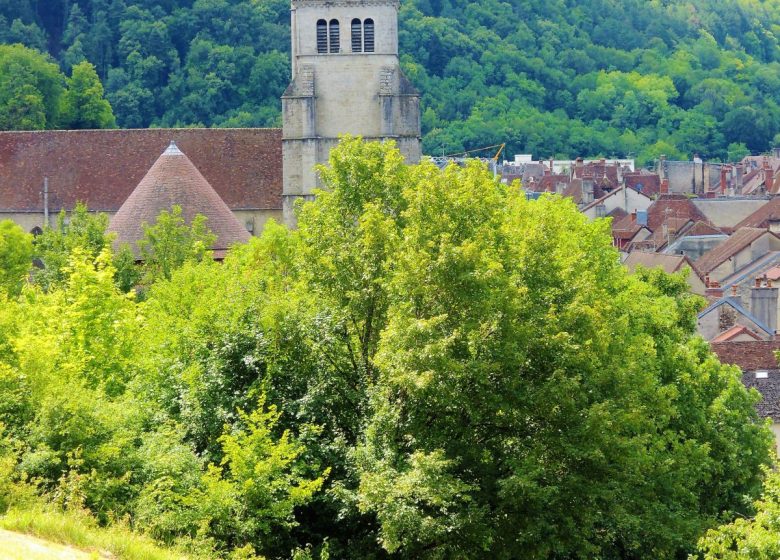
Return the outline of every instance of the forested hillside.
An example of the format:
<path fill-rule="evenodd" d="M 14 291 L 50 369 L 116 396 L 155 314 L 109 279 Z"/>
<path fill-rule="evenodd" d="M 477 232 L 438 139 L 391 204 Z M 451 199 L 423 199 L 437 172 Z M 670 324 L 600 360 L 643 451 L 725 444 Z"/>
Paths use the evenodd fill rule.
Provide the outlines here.
<path fill-rule="evenodd" d="M 468 1 L 462 0 L 403 0 L 401 9 L 400 48 L 407 73 L 423 94 L 423 127 L 425 152 L 440 154 L 507 141 L 509 152 L 529 152 L 540 156 L 633 155 L 647 162 L 663 152 L 672 157 L 691 156 L 695 151 L 709 158 L 735 158 L 770 148 L 780 130 L 780 2 L 776 0 L 556 0 Z M 68 73 L 72 64 L 87 59 L 96 66 L 120 126 L 279 126 L 281 94 L 289 80 L 289 1 L 283 0 L 6 0 L 0 3 L 0 39 L 48 51 Z"/>

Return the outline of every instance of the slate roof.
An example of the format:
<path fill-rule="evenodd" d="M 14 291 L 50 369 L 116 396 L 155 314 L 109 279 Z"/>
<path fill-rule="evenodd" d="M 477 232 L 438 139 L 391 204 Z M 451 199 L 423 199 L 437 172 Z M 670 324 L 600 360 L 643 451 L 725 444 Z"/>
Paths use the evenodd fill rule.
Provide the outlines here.
<path fill-rule="evenodd" d="M 248 241 L 250 235 L 186 155 L 179 150 L 175 143 L 171 142 L 170 146 L 160 156 L 110 221 L 108 230 L 117 233 L 116 245 L 128 243 L 133 249 L 137 249 L 137 242 L 144 237 L 143 224 L 153 225 L 161 211 L 170 211 L 173 205 L 182 207 L 182 215 L 188 225 L 199 213 L 207 218 L 206 226 L 218 237 L 212 249 L 220 254 L 234 244 Z"/>
<path fill-rule="evenodd" d="M 723 305 L 729 305 L 736 311 L 762 330 L 770 337 L 774 336 L 774 332 L 766 325 L 752 314 L 744 307 L 739 299 L 727 296 L 717 300 L 711 304 L 697 315 L 697 318 L 700 319 Z"/>
<path fill-rule="evenodd" d="M 755 371 L 748 371 L 743 373 L 742 378 L 742 383 L 748 388 L 755 388 L 762 396 L 762 400 L 756 404 L 756 409 L 759 416 L 763 418 L 771 418 L 776 421 L 780 421 L 780 370 L 775 368 L 771 369 L 767 369 L 767 378 L 757 379 Z"/>
<path fill-rule="evenodd" d="M 739 285 L 746 281 L 752 283 L 755 278 L 763 276 L 766 271 L 780 264 L 780 251 L 770 251 L 732 274 L 724 278 L 720 283 L 725 290 L 733 285 Z M 767 277 L 772 280 L 774 279 L 767 274 Z"/>
<path fill-rule="evenodd" d="M 765 229 L 743 227 L 737 230 L 727 239 L 702 255 L 696 262 L 696 266 L 701 274 L 707 274 L 724 262 L 746 248 L 764 234 L 775 235 Z"/>
<path fill-rule="evenodd" d="M 51 212 L 73 208 L 77 202 L 86 202 L 91 210 L 116 212 L 172 139 L 191 157 L 194 164 L 231 209 L 282 209 L 282 138 L 280 129 L 133 129 L 127 130 L 43 131 L 27 132 L 0 132 L 0 212 L 43 212 L 41 192 L 44 176 L 49 178 L 49 208 Z"/>
<path fill-rule="evenodd" d="M 718 357 L 722 363 L 735 365 L 743 369 L 742 382 L 747 388 L 755 388 L 764 398 L 755 406 L 760 417 L 780 420 L 780 372 L 774 354 L 774 350 L 780 350 L 780 341 L 727 341 L 710 344 L 712 350 Z M 767 378 L 760 379 L 756 377 L 756 370 L 762 370 L 767 372 Z"/>

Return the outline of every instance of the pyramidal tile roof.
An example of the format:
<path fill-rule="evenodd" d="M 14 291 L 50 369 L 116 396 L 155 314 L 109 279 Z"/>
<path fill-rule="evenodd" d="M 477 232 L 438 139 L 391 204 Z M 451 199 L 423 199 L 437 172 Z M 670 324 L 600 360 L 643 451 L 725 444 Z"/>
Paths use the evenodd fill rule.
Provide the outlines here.
<path fill-rule="evenodd" d="M 206 225 L 217 237 L 213 250 L 221 254 L 233 244 L 249 241 L 249 233 L 235 217 L 225 203 L 186 155 L 172 141 L 111 219 L 108 230 L 117 233 L 116 244 L 128 243 L 135 252 L 139 241 L 144 237 L 143 224 L 153 225 L 161 211 L 170 211 L 174 205 L 181 206 L 183 219 L 189 225 L 197 214 L 203 214 L 207 219 Z"/>

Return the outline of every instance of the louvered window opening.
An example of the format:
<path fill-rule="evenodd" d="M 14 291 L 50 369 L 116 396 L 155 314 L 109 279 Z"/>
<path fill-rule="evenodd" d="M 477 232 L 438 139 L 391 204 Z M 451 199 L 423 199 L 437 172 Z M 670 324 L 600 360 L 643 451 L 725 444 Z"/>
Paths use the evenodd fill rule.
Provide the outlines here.
<path fill-rule="evenodd" d="M 339 43 L 340 39 L 339 34 L 339 24 L 338 20 L 334 19 L 330 21 L 329 28 L 329 43 L 330 47 L 329 52 L 332 53 L 339 53 Z"/>
<path fill-rule="evenodd" d="M 374 53 L 374 23 L 372 19 L 366 19 L 364 22 L 363 34 L 364 36 L 363 51 L 369 53 Z"/>
<path fill-rule="evenodd" d="M 328 37 L 327 22 L 324 20 L 319 20 L 317 23 L 317 52 L 320 54 L 324 54 L 328 52 Z"/>
<path fill-rule="evenodd" d="M 358 53 L 362 52 L 363 48 L 362 41 L 362 25 L 360 19 L 353 19 L 351 23 L 351 37 L 352 53 Z"/>

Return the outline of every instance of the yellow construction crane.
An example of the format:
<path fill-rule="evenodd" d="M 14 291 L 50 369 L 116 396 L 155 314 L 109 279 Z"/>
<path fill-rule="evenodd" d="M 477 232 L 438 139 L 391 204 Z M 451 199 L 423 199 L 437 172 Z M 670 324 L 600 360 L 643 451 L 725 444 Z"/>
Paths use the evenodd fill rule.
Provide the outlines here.
<path fill-rule="evenodd" d="M 495 148 L 499 149 L 492 158 L 475 158 L 487 163 L 491 166 L 494 176 L 498 171 L 499 158 L 507 143 L 498 144 L 469 150 L 452 154 L 432 157 L 431 160 L 442 169 L 451 163 L 461 164 L 471 157 L 475 157 L 468 155 Z"/>
<path fill-rule="evenodd" d="M 499 147 L 499 148 L 492 160 L 497 164 L 500 156 L 506 145 L 506 143 L 502 143 Z"/>

